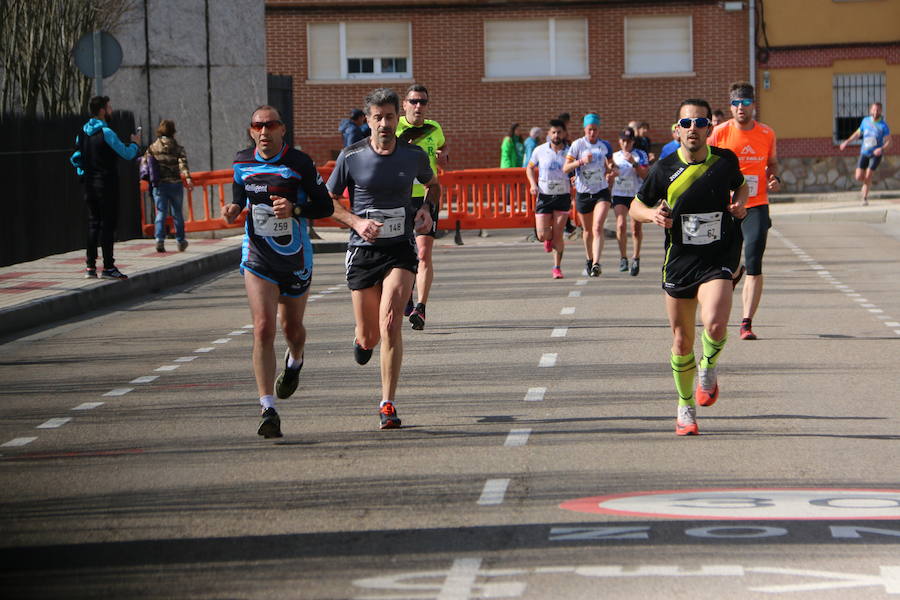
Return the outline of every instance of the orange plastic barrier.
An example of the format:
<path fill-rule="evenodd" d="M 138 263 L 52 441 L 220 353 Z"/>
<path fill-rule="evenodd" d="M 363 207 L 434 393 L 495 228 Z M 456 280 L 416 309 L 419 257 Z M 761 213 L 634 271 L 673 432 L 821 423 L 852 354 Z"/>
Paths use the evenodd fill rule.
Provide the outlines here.
<path fill-rule="evenodd" d="M 442 188 L 442 213 L 438 227 L 445 230 L 476 229 L 533 228 L 535 198 L 531 195 L 524 168 L 496 169 L 442 171 L 439 178 Z M 221 218 L 222 209 L 231 199 L 232 169 L 191 173 L 194 191 L 188 191 L 186 200 L 188 213 L 185 218 L 185 231 L 190 232 L 228 229 L 244 227 L 245 210 L 234 223 L 227 226 Z M 148 237 L 153 237 L 155 211 L 147 182 L 141 181 L 142 232 Z M 333 219 L 315 220 L 315 227 L 344 227 Z M 333 169 L 333 162 L 317 168 L 326 181 Z M 202 194 L 202 214 L 195 214 L 194 203 L 195 194 Z M 349 208 L 349 200 L 345 198 L 343 203 Z M 172 227 L 171 215 L 166 221 Z M 575 218 L 574 203 L 571 217 Z"/>

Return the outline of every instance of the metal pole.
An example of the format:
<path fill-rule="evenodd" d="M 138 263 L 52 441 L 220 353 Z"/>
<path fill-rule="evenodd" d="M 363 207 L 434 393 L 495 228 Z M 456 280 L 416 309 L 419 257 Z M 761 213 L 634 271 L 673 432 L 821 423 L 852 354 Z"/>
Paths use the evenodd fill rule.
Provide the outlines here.
<path fill-rule="evenodd" d="M 749 35 L 749 80 L 756 90 L 758 88 L 756 78 L 756 9 L 755 0 L 749 0 L 749 7 L 748 31 Z"/>
<path fill-rule="evenodd" d="M 95 30 L 92 37 L 93 45 L 93 59 L 94 73 L 95 95 L 98 96 L 102 96 L 103 88 L 102 63 L 102 52 L 101 33 L 99 30 Z"/>

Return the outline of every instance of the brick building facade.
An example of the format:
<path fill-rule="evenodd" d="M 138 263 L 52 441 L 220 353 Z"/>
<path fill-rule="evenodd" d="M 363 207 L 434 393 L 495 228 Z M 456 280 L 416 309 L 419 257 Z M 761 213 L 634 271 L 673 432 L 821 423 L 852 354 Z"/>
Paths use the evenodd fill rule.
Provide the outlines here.
<path fill-rule="evenodd" d="M 337 124 L 354 107 L 361 107 L 366 93 L 376 87 L 391 87 L 401 93 L 413 82 L 425 83 L 431 95 L 429 117 L 438 120 L 445 130 L 453 169 L 499 166 L 499 147 L 512 122 L 521 123 L 523 135 L 533 126 L 546 126 L 548 119 L 566 111 L 573 116 L 572 139 L 579 136 L 581 116 L 594 111 L 602 117 L 602 136 L 611 141 L 630 119 L 647 120 L 651 126 L 650 136 L 656 146 L 668 141 L 678 103 L 688 97 L 706 98 L 716 108 L 726 109 L 728 83 L 749 78 L 748 10 L 727 11 L 716 1 L 587 2 L 560 0 L 549 2 L 523 0 L 502 2 L 389 0 L 266 0 L 267 69 L 270 74 L 292 77 L 294 141 L 320 163 L 330 159 L 342 146 Z M 310 56 L 318 59 L 315 48 L 308 48 L 308 31 L 317 24 L 406 21 L 410 23 L 411 76 L 316 81 L 310 78 Z M 586 76 L 519 76 L 507 79 L 486 77 L 485 23 L 521 21 L 562 20 L 586 23 Z M 689 17 L 691 70 L 675 74 L 626 74 L 626 20 L 644 16 Z M 663 60 L 668 57 L 662 47 L 657 55 Z"/>

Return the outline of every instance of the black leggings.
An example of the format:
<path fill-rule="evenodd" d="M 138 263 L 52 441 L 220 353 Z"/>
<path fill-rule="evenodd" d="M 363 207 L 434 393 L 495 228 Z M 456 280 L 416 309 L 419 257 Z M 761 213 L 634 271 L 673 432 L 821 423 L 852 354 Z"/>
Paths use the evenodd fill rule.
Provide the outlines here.
<path fill-rule="evenodd" d="M 88 210 L 88 234 L 86 250 L 86 263 L 89 268 L 95 268 L 97 257 L 97 245 L 101 246 L 103 258 L 103 269 L 110 269 L 115 266 L 113 248 L 117 222 L 118 188 L 117 182 L 86 182 L 84 194 Z"/>
<path fill-rule="evenodd" d="M 772 226 L 769 214 L 769 208 L 767 204 L 748 208 L 746 216 L 741 223 L 742 232 L 744 240 L 744 258 L 747 275 L 762 275 L 762 259 L 766 246 L 768 229 Z"/>

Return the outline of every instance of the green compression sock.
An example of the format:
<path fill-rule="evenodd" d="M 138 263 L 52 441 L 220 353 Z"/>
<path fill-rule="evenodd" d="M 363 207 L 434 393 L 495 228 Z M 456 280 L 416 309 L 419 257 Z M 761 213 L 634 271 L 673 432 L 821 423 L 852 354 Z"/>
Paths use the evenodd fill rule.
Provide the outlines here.
<path fill-rule="evenodd" d="M 693 352 L 683 356 L 672 354 L 670 360 L 676 387 L 679 397 L 679 406 L 692 406 L 695 404 L 694 399 L 694 383 L 696 368 L 695 356 Z"/>
<path fill-rule="evenodd" d="M 710 337 L 704 328 L 701 336 L 703 349 L 703 356 L 700 362 L 701 368 L 715 367 L 720 353 L 726 344 L 727 338 L 727 333 L 720 341 L 715 341 Z"/>

